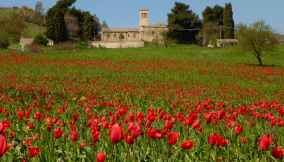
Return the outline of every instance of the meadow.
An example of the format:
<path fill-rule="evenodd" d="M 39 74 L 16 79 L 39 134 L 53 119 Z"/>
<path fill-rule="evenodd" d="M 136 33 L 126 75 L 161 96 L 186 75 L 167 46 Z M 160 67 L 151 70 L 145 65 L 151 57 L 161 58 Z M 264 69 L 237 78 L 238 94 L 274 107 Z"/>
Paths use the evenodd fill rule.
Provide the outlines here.
<path fill-rule="evenodd" d="M 256 65 L 257 61 L 252 55 L 240 51 L 236 48 L 210 49 L 193 46 L 180 45 L 167 48 L 149 46 L 139 49 L 81 49 L 67 51 L 59 50 L 46 50 L 39 54 L 21 53 L 10 51 L 0 51 L 0 161 L 112 161 L 155 161 L 159 162 L 164 161 L 279 161 L 284 157 L 284 118 L 284 47 L 280 46 L 276 51 L 270 53 L 264 60 L 265 66 L 261 67 Z"/>

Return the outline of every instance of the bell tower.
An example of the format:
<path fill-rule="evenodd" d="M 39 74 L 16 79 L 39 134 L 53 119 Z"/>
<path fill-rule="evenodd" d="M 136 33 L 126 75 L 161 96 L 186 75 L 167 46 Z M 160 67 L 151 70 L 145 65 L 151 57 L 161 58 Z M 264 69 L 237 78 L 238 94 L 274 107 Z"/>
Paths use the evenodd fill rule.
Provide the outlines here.
<path fill-rule="evenodd" d="M 147 9 L 140 9 L 139 12 L 139 26 L 141 30 L 144 26 L 145 27 L 149 26 L 149 10 Z"/>

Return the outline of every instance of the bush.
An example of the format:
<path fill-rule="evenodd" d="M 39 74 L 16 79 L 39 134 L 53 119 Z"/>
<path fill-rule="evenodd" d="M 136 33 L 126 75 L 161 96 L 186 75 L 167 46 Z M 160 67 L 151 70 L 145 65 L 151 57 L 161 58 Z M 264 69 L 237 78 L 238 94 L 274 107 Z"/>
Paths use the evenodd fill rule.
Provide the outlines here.
<path fill-rule="evenodd" d="M 76 49 L 76 45 L 74 43 L 70 42 L 62 42 L 64 43 L 59 43 L 54 46 L 55 49 L 58 50 L 72 50 Z"/>
<path fill-rule="evenodd" d="M 9 47 L 10 43 L 8 37 L 8 35 L 2 32 L 0 32 L 0 48 L 1 48 L 5 49 Z"/>
<path fill-rule="evenodd" d="M 33 44 L 26 46 L 28 52 L 34 53 L 38 53 L 42 52 L 41 46 L 37 44 Z"/>
<path fill-rule="evenodd" d="M 48 39 L 44 36 L 40 34 L 38 35 L 34 38 L 33 43 L 39 45 L 47 46 L 48 42 Z"/>
<path fill-rule="evenodd" d="M 79 49 L 85 49 L 89 47 L 88 42 L 81 42 L 83 41 L 76 43 L 76 48 Z"/>
<path fill-rule="evenodd" d="M 10 44 L 8 40 L 9 39 L 4 38 L 0 38 L 0 48 L 7 49 L 8 48 Z"/>

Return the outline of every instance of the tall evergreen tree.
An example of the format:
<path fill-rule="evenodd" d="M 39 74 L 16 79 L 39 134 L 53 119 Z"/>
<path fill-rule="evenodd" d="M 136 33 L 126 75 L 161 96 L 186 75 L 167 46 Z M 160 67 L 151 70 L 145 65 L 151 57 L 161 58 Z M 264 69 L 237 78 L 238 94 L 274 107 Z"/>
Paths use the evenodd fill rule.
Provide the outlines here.
<path fill-rule="evenodd" d="M 205 46 L 206 45 L 209 43 L 216 43 L 216 39 L 221 38 L 223 38 L 223 32 L 222 28 L 223 22 L 223 15 L 224 9 L 222 6 L 216 5 L 213 7 L 206 7 L 202 14 L 203 16 L 202 39 L 203 38 L 202 44 Z"/>
<path fill-rule="evenodd" d="M 80 10 L 73 7 L 72 9 L 69 9 L 68 14 L 72 15 L 77 18 L 77 21 L 79 28 L 77 35 L 79 35 L 79 39 L 87 41 L 88 40 L 92 40 L 97 37 L 101 28 L 101 25 L 98 18 L 94 15 L 93 15 L 89 12 L 84 12 Z M 67 26 L 70 25 L 67 21 Z M 70 32 L 69 29 L 68 31 Z"/>
<path fill-rule="evenodd" d="M 46 33 L 47 37 L 55 41 L 56 42 L 60 42 L 68 40 L 68 32 L 66 27 L 65 18 L 64 20 L 65 13 L 67 10 L 76 0 L 60 0 L 51 8 L 50 8 L 47 14 L 47 21 L 46 19 L 47 27 L 47 31 Z"/>
<path fill-rule="evenodd" d="M 226 38 L 234 38 L 234 25 L 235 27 L 233 16 L 233 11 L 231 3 L 227 3 L 226 5 L 225 3 L 224 13 L 223 20 L 224 36 Z"/>
<path fill-rule="evenodd" d="M 88 12 L 84 12 L 83 28 L 83 39 L 86 40 L 93 40 L 95 35 L 95 28 L 94 28 L 96 24 L 95 25 L 95 21 L 92 15 Z"/>
<path fill-rule="evenodd" d="M 197 36 L 201 27 L 201 22 L 197 14 L 195 14 L 191 9 L 190 11 L 190 6 L 186 4 L 178 2 L 176 2 L 174 7 L 168 15 L 168 25 L 169 29 L 168 36 L 172 39 L 176 40 L 179 43 L 196 43 L 197 41 Z"/>
<path fill-rule="evenodd" d="M 45 20 L 44 15 L 44 9 L 42 0 L 38 0 L 36 3 L 35 7 L 35 11 L 33 17 L 33 22 L 37 24 L 42 25 L 44 24 L 44 18 Z"/>
<path fill-rule="evenodd" d="M 35 8 L 35 13 L 38 15 L 43 16 L 44 15 L 44 11 L 43 4 L 42 0 L 38 0 L 36 3 Z"/>

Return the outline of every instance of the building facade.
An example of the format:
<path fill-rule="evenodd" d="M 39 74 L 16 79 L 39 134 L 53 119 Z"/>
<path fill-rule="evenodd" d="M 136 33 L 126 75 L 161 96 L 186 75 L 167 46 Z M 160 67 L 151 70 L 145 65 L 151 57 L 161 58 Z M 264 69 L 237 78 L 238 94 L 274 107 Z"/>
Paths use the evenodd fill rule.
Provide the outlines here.
<path fill-rule="evenodd" d="M 92 41 L 92 46 L 96 47 L 117 48 L 138 47 L 144 46 L 144 42 L 159 42 L 163 41 L 164 35 L 164 33 L 168 31 L 168 29 L 166 25 L 151 25 L 149 21 L 149 10 L 147 9 L 143 9 L 139 10 L 139 27 L 135 28 L 103 28 L 101 32 L 101 41 L 93 42 Z"/>

